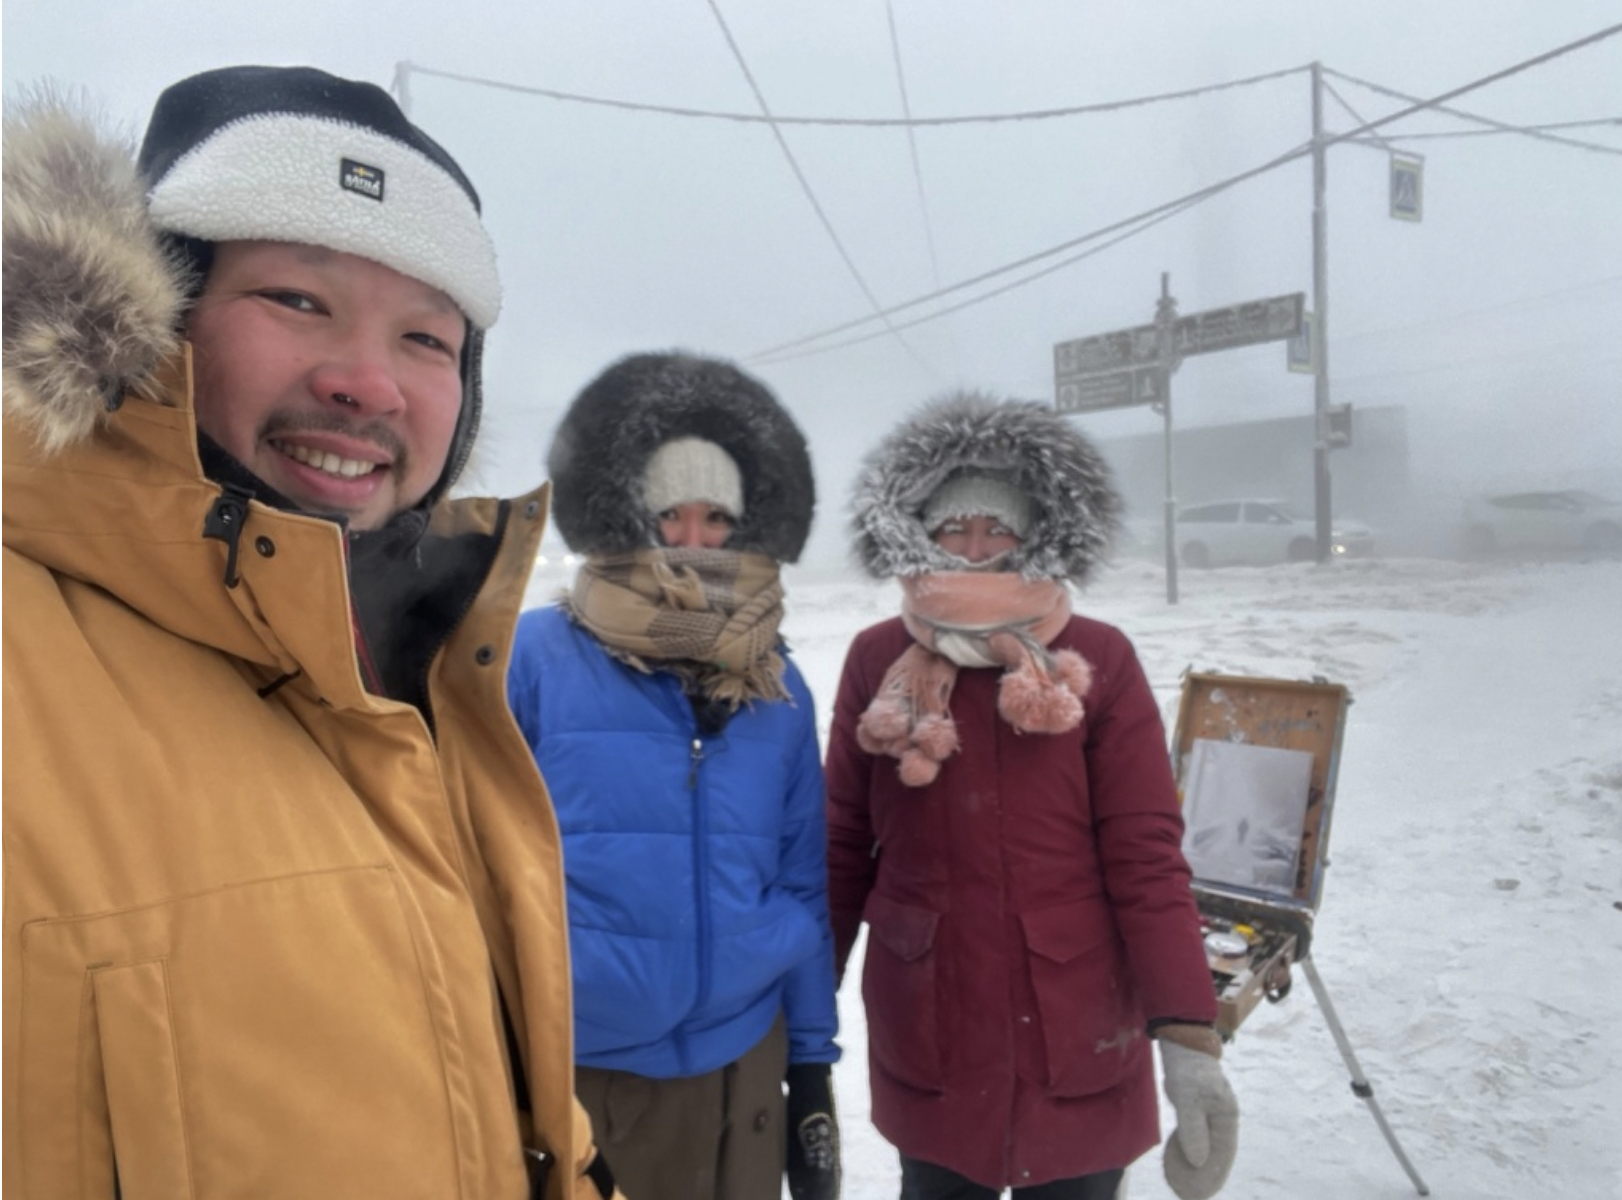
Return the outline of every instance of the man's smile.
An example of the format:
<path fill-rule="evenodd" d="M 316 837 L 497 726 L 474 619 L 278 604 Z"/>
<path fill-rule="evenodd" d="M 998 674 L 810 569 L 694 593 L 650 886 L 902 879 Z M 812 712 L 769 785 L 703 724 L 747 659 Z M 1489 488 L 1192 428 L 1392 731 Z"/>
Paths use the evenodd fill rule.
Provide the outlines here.
<path fill-rule="evenodd" d="M 292 443 L 273 441 L 269 443 L 277 450 L 303 465 L 331 474 L 346 478 L 356 478 L 382 468 L 385 464 L 343 457 L 331 452 Z"/>

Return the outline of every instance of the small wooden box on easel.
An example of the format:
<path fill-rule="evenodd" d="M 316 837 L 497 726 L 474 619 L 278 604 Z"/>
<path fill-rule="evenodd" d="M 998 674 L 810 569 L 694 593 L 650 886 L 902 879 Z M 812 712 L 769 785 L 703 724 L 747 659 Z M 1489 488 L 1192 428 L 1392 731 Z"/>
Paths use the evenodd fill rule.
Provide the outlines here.
<path fill-rule="evenodd" d="M 1207 935 L 1207 953 L 1219 999 L 1218 1032 L 1229 1038 L 1263 997 L 1282 999 L 1290 987 L 1290 966 L 1309 954 L 1314 918 L 1321 900 L 1342 740 L 1350 698 L 1346 687 L 1322 681 L 1306 682 L 1186 672 L 1171 756 L 1187 825 L 1184 849 L 1194 871 L 1194 890 Z"/>
<path fill-rule="evenodd" d="M 1319 679 L 1308 682 L 1190 672 L 1186 672 L 1172 747 L 1172 762 L 1185 817 L 1184 852 L 1194 872 L 1193 889 L 1205 931 L 1207 956 L 1218 998 L 1217 1032 L 1228 1041 L 1263 997 L 1277 1003 L 1289 993 L 1292 966 L 1301 966 L 1352 1078 L 1352 1093 L 1366 1103 L 1391 1149 L 1421 1197 L 1430 1193 L 1397 1141 L 1359 1065 L 1322 980 L 1310 958 L 1313 924 L 1321 901 L 1341 749 L 1350 697 L 1346 687 Z"/>

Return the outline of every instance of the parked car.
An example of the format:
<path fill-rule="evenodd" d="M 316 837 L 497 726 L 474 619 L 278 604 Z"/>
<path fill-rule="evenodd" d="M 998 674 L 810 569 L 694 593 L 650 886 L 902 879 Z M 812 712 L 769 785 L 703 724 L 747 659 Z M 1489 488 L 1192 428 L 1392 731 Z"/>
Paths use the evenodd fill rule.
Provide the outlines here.
<path fill-rule="evenodd" d="M 1267 564 L 1290 561 L 1312 561 L 1316 556 L 1316 519 L 1277 499 L 1245 499 L 1210 502 L 1181 508 L 1177 516 L 1178 549 L 1181 563 L 1192 568 L 1239 564 Z M 1337 520 L 1332 524 L 1330 550 L 1332 557 L 1366 557 L 1374 552 L 1373 532 L 1360 521 Z"/>
<path fill-rule="evenodd" d="M 1128 516 L 1121 521 L 1113 547 L 1114 557 L 1118 559 L 1133 558 L 1155 559 L 1164 555 L 1164 517 L 1144 517 Z"/>
<path fill-rule="evenodd" d="M 1622 504 L 1581 489 L 1505 493 L 1481 497 L 1467 503 L 1463 538 L 1467 553 L 1484 554 L 1502 550 L 1540 552 L 1584 551 L 1614 553 L 1622 550 Z"/>

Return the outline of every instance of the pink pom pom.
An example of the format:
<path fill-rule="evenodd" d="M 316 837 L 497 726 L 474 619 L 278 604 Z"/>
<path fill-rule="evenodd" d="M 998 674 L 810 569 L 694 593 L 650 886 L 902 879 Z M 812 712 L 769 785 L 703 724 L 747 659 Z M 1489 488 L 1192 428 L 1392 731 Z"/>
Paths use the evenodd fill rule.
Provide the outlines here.
<path fill-rule="evenodd" d="M 955 725 L 949 718 L 937 715 L 929 715 L 920 719 L 913 733 L 913 740 L 921 753 L 935 761 L 943 761 L 958 749 L 959 743 Z"/>
<path fill-rule="evenodd" d="M 861 719 L 859 727 L 874 739 L 888 741 L 907 736 L 911 722 L 911 715 L 908 705 L 898 699 L 881 698 L 872 702 Z"/>
<path fill-rule="evenodd" d="M 1084 698 L 1090 689 L 1093 681 L 1093 673 L 1091 665 L 1074 650 L 1059 650 L 1054 656 L 1054 675 L 1067 689 L 1079 697 Z"/>
<path fill-rule="evenodd" d="M 1024 729 L 1028 727 L 1028 719 L 1041 703 L 1042 686 L 1030 664 L 1021 664 L 1018 669 L 1005 672 L 999 683 L 998 708 L 1003 717 L 1018 728 Z"/>
<path fill-rule="evenodd" d="M 1005 674 L 999 686 L 999 710 L 1007 721 L 1023 731 L 1037 733 L 1059 733 L 1077 727 L 1083 714 L 1079 698 L 1067 689 L 1056 686 L 1039 675 L 1033 667 L 1027 665 Z"/>
<path fill-rule="evenodd" d="M 887 752 L 887 742 L 883 739 L 875 738 L 868 733 L 865 718 L 859 721 L 856 730 L 856 737 L 858 744 L 863 751 L 872 755 L 879 755 Z"/>
<path fill-rule="evenodd" d="M 904 784 L 914 787 L 922 787 L 934 781 L 939 772 L 939 763 L 910 748 L 901 755 L 898 770 L 899 776 Z"/>

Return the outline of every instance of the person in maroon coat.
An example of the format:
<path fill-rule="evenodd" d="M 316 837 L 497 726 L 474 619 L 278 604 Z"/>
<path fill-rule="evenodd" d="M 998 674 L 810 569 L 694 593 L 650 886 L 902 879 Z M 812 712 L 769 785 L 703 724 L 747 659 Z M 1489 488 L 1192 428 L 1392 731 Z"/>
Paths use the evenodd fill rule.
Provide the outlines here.
<path fill-rule="evenodd" d="M 1211 1197 L 1226 1179 L 1237 1146 L 1237 1105 L 1221 1070 L 1215 999 L 1181 842 L 1183 827 L 1159 709 L 1129 640 L 1115 627 L 1071 613 L 1071 591 L 1105 555 L 1121 507 L 1102 458 L 1062 417 L 1042 406 L 962 393 L 929 405 L 898 427 L 866 460 L 854 490 L 855 556 L 873 577 L 899 579 L 903 614 L 859 633 L 844 664 L 827 755 L 830 902 L 840 978 L 863 920 L 869 926 L 863 979 L 874 1125 L 900 1151 L 903 1200 L 992 1198 L 1006 1188 L 1031 1200 L 1111 1200 L 1127 1166 L 1160 1140 L 1151 1041 L 1157 1041 L 1178 1127 L 1163 1156 L 1167 1180 L 1183 1200 Z"/>

